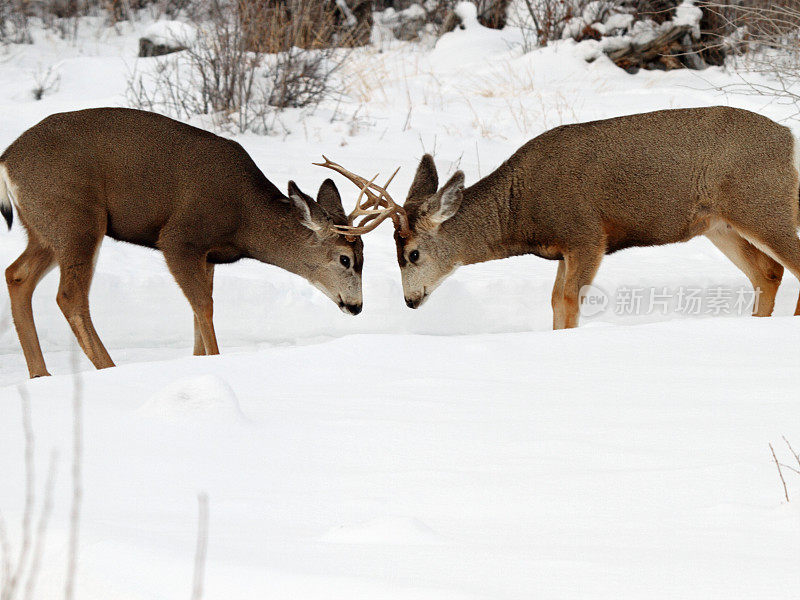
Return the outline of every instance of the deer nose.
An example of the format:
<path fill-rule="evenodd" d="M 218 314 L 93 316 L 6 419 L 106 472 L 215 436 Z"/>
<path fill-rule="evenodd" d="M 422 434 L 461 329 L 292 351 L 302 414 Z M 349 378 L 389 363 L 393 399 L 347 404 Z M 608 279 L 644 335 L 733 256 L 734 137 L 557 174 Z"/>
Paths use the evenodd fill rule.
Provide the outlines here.
<path fill-rule="evenodd" d="M 357 315 L 361 312 L 363 308 L 363 304 L 345 304 L 344 307 L 347 311 L 348 312 L 353 315 Z"/>

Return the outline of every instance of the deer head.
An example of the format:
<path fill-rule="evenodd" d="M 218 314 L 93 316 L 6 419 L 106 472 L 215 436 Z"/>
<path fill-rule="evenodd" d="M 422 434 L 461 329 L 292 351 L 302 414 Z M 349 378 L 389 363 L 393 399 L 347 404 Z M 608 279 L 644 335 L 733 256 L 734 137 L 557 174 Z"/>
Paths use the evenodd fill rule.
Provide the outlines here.
<path fill-rule="evenodd" d="M 375 229 L 381 222 L 391 217 L 395 227 L 395 237 L 406 305 L 413 309 L 419 307 L 440 283 L 461 264 L 451 236 L 441 236 L 441 225 L 456 213 L 461 204 L 464 186 L 464 173 L 458 170 L 443 188 L 437 191 L 438 178 L 432 156 L 425 154 L 420 164 L 405 205 L 401 207 L 393 201 L 386 189 L 396 174 L 397 170 L 383 187 L 373 183 L 377 175 L 371 180 L 354 174 L 324 157 L 325 162 L 315 164 L 335 170 L 346 177 L 361 189 L 354 211 L 348 216 L 348 226 L 335 228 L 347 236 L 359 235 Z M 364 217 L 358 226 L 352 225 L 357 216 Z"/>
<path fill-rule="evenodd" d="M 301 257 L 303 276 L 338 305 L 343 312 L 356 315 L 362 311 L 362 284 L 363 244 L 359 236 L 346 237 L 338 230 L 349 223 L 342 204 L 340 195 L 333 181 L 326 179 L 319 189 L 316 201 L 301 191 L 293 181 L 288 182 L 288 195 L 300 223 L 312 232 L 309 242 L 304 248 L 304 253 Z"/>
<path fill-rule="evenodd" d="M 448 235 L 446 222 L 456 214 L 462 203 L 464 187 L 464 173 L 458 170 L 443 187 L 438 190 L 438 177 L 433 159 L 429 154 L 424 154 L 403 207 L 407 215 L 409 228 L 405 236 L 396 230 L 395 238 L 405 300 L 407 306 L 415 309 L 422 305 L 436 287 L 462 263 L 454 235 Z"/>

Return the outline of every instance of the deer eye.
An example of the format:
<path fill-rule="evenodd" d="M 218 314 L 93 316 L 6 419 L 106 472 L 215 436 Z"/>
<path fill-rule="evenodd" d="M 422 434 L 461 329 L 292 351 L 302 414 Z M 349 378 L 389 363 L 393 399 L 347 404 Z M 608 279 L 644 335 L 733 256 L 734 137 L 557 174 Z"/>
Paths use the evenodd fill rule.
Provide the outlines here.
<path fill-rule="evenodd" d="M 350 267 L 351 262 L 349 257 L 345 255 L 341 255 L 339 260 L 342 266 L 346 269 Z"/>
<path fill-rule="evenodd" d="M 416 250 L 412 250 L 409 254 L 409 258 L 410 262 L 415 263 L 417 262 L 420 256 L 420 255 L 419 251 L 415 249 Z"/>

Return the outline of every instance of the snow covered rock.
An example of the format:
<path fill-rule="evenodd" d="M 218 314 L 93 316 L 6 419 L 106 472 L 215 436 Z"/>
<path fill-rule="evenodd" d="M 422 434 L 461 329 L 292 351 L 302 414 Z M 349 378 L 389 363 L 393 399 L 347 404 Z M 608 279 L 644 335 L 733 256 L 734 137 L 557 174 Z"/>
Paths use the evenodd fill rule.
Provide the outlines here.
<path fill-rule="evenodd" d="M 139 41 L 139 57 L 146 57 L 158 56 L 184 50 L 194 42 L 197 34 L 195 28 L 189 24 L 178 21 L 157 21 L 148 27 Z"/>
<path fill-rule="evenodd" d="M 212 374 L 176 380 L 153 395 L 149 401 L 141 408 L 140 413 L 146 416 L 164 418 L 168 420 L 192 420 L 237 421 L 244 418 L 234 391 L 226 381 Z"/>
<path fill-rule="evenodd" d="M 422 5 L 415 3 L 402 10 L 396 10 L 390 7 L 380 12 L 373 13 L 374 24 L 373 37 L 384 38 L 383 32 L 388 31 L 393 38 L 406 41 L 417 39 L 426 28 L 428 21 L 428 16 Z"/>
<path fill-rule="evenodd" d="M 419 519 L 393 516 L 387 516 L 362 523 L 343 525 L 333 528 L 321 537 L 322 542 L 336 544 L 365 544 L 388 545 L 418 545 L 439 544 L 443 543 L 442 537 Z"/>
<path fill-rule="evenodd" d="M 463 28 L 467 29 L 479 27 L 477 10 L 477 6 L 470 2 L 465 2 L 461 1 L 454 7 L 454 12 L 459 19 Z"/>

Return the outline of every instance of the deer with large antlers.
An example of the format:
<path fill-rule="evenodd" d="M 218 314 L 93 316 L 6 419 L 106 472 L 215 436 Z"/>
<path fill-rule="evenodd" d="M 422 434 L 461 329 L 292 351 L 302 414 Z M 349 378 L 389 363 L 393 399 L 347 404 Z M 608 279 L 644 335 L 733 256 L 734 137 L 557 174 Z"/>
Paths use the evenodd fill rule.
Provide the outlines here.
<path fill-rule="evenodd" d="M 363 246 L 357 232 L 346 239 L 338 229 L 348 223 L 336 186 L 328 179 L 320 187 L 316 202 L 289 182 L 288 196 L 281 193 L 264 175 L 238 143 L 153 113 L 127 109 L 93 109 L 52 115 L 21 135 L 0 157 L 0 210 L 11 228 L 13 204 L 28 234 L 28 247 L 6 271 L 13 318 L 31 377 L 48 375 L 33 318 L 31 298 L 38 281 L 57 264 L 61 273 L 57 301 L 86 355 L 98 369 L 114 365 L 90 320 L 89 289 L 99 248 L 104 236 L 161 250 L 169 268 L 195 313 L 195 354 L 218 354 L 218 344 L 212 320 L 213 308 L 212 293 L 214 265 L 250 257 L 305 277 L 347 313 L 358 314 L 362 307 L 362 282 Z"/>
<path fill-rule="evenodd" d="M 440 190 L 432 156 L 424 155 L 402 209 L 407 228 L 396 228 L 395 237 L 406 305 L 417 309 L 457 266 L 530 253 L 559 263 L 551 299 L 554 329 L 577 327 L 581 290 L 592 282 L 604 255 L 626 248 L 674 243 L 704 235 L 742 271 L 761 294 L 754 308 L 755 316 L 770 316 L 784 268 L 800 279 L 798 179 L 800 147 L 789 129 L 752 112 L 725 107 L 659 111 L 555 128 L 529 141 L 491 174 L 465 189 L 463 172 L 457 171 Z M 800 299 L 794 314 L 800 314 Z"/>

